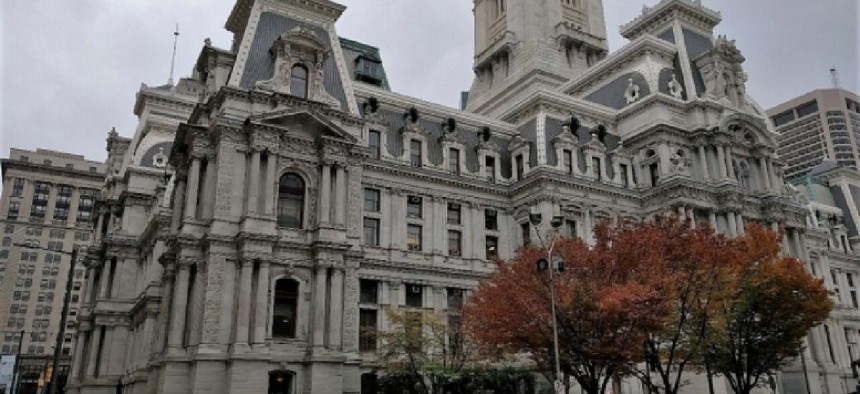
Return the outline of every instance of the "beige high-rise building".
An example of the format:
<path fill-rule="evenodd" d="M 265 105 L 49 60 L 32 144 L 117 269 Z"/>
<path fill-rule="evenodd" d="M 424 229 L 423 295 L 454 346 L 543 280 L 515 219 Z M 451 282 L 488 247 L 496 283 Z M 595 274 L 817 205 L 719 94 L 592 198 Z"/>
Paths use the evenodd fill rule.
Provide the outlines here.
<path fill-rule="evenodd" d="M 856 169 L 860 168 L 860 96 L 843 89 L 818 89 L 771 108 L 767 113 L 779 134 L 778 141 L 779 145 L 778 152 L 781 159 L 786 163 L 785 172 L 786 180 L 802 177 L 812 168 L 826 159 L 833 161 L 838 165 Z"/>
<path fill-rule="evenodd" d="M 86 160 L 83 156 L 40 149 L 31 151 L 12 148 L 8 158 L 1 159 L 3 187 L 0 202 L 0 228 L 3 232 L 0 253 L 0 321 L 2 328 L 0 351 L 4 354 L 15 354 L 23 330 L 22 353 L 32 355 L 52 355 L 59 330 L 65 288 L 69 273 L 70 253 L 74 248 L 86 247 L 91 244 L 94 206 L 104 181 L 105 167 L 103 163 Z M 77 314 L 80 306 L 85 267 L 79 263 L 73 274 L 69 316 L 62 353 L 69 356 L 77 338 Z"/>

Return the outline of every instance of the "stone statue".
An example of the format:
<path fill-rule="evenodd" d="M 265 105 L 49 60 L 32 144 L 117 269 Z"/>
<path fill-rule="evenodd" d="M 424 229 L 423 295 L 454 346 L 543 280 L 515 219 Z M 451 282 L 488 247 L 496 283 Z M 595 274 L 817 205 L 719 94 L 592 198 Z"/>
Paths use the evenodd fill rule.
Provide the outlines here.
<path fill-rule="evenodd" d="M 667 85 L 669 92 L 673 97 L 678 98 L 682 98 L 683 88 L 676 78 L 676 74 L 672 73 L 672 79 Z"/>
<path fill-rule="evenodd" d="M 313 93 L 312 100 L 322 102 L 334 106 L 339 106 L 340 102 L 328 93 L 325 88 L 325 56 L 323 55 L 318 56 L 314 65 L 313 84 Z"/>
<path fill-rule="evenodd" d="M 725 68 L 721 62 L 717 61 L 714 65 L 713 76 L 714 81 L 713 90 L 711 93 L 714 97 L 719 98 L 725 97 L 727 89 L 727 82 L 724 73 Z"/>
<path fill-rule="evenodd" d="M 639 99 L 639 95 L 640 89 L 638 85 L 634 83 L 633 78 L 628 79 L 629 84 L 627 89 L 625 93 L 626 102 L 629 104 L 633 103 Z"/>

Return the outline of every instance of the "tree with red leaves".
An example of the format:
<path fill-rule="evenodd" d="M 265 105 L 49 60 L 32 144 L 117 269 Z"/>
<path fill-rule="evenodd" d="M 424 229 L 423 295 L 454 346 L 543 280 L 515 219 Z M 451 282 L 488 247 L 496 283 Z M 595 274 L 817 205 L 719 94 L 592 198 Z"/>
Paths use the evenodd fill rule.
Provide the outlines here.
<path fill-rule="evenodd" d="M 555 275 L 551 283 L 548 274 L 536 271 L 536 261 L 546 257 L 546 251 L 538 248 L 522 248 L 511 262 L 499 263 L 496 271 L 490 279 L 482 283 L 464 310 L 465 321 L 469 332 L 477 342 L 502 352 L 529 354 L 542 370 L 553 370 L 553 335 L 549 286 L 555 286 L 560 360 L 563 374 L 573 377 L 587 394 L 602 394 L 613 378 L 631 374 L 631 365 L 644 359 L 643 344 L 648 334 L 659 329 L 670 310 L 669 299 L 666 295 L 668 281 L 662 274 L 660 264 L 655 263 L 661 256 L 651 251 L 648 239 L 637 237 L 635 231 L 611 231 L 605 224 L 596 227 L 596 245 L 590 248 L 580 240 L 561 238 L 556 243 L 552 257 L 565 260 L 566 270 Z"/>

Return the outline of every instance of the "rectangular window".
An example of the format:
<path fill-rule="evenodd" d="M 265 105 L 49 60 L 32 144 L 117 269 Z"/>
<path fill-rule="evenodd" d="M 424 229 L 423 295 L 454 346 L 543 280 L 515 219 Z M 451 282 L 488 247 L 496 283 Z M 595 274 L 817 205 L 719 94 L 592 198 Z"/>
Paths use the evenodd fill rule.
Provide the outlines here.
<path fill-rule="evenodd" d="M 659 172 L 659 167 L 657 163 L 656 162 L 649 165 L 649 172 L 651 184 L 651 187 L 654 187 L 658 185 L 660 175 Z"/>
<path fill-rule="evenodd" d="M 449 170 L 451 173 L 459 175 L 460 173 L 460 156 L 459 158 L 460 153 L 459 149 L 453 148 L 449 148 L 448 161 Z"/>
<path fill-rule="evenodd" d="M 364 244 L 370 246 L 379 246 L 380 220 L 375 218 L 370 218 L 364 217 Z"/>
<path fill-rule="evenodd" d="M 498 237 L 494 236 L 486 236 L 485 240 L 486 256 L 487 260 L 493 261 L 498 259 Z"/>
<path fill-rule="evenodd" d="M 17 201 L 10 201 L 7 216 L 8 221 L 9 220 L 15 220 L 18 218 L 20 209 L 20 203 Z"/>
<path fill-rule="evenodd" d="M 418 218 L 418 219 L 422 218 L 422 198 L 417 196 L 408 196 L 407 201 L 407 218 Z"/>
<path fill-rule="evenodd" d="M 828 326 L 824 324 L 824 326 L 826 337 L 827 344 L 829 352 L 830 359 L 832 363 L 835 363 L 835 357 L 831 339 L 830 331 Z"/>
<path fill-rule="evenodd" d="M 406 284 L 406 306 L 420 308 L 423 306 L 423 287 L 419 285 L 411 284 Z"/>
<path fill-rule="evenodd" d="M 620 176 L 623 187 L 629 187 L 628 178 L 628 165 L 626 164 L 621 164 L 619 165 L 620 171 Z"/>
<path fill-rule="evenodd" d="M 464 304 L 464 291 L 461 289 L 451 288 L 447 288 L 447 310 L 454 310 L 462 308 Z"/>
<path fill-rule="evenodd" d="M 452 230 L 448 230 L 448 252 L 449 256 L 462 256 L 462 235 L 460 231 Z"/>
<path fill-rule="evenodd" d="M 372 157 L 377 158 L 381 158 L 381 133 L 375 130 L 371 130 L 369 133 L 368 145 L 371 150 Z"/>
<path fill-rule="evenodd" d="M 8 234 L 14 233 L 15 229 L 15 226 L 10 224 L 7 224 L 5 227 L 5 233 Z"/>
<path fill-rule="evenodd" d="M 572 238 L 576 238 L 578 237 L 577 230 L 577 222 L 574 220 L 566 220 L 565 223 L 565 229 L 567 233 L 568 236 Z"/>
<path fill-rule="evenodd" d="M 452 225 L 461 225 L 461 205 L 456 203 L 448 203 L 447 210 L 447 224 Z"/>
<path fill-rule="evenodd" d="M 415 251 L 422 251 L 422 226 L 418 225 L 410 224 L 407 227 L 407 238 L 406 242 L 408 250 Z"/>
<path fill-rule="evenodd" d="M 371 304 L 378 304 L 378 281 L 374 280 L 364 279 L 360 279 L 360 303 Z"/>
<path fill-rule="evenodd" d="M 422 167 L 422 141 L 414 139 L 410 141 L 410 162 L 412 166 L 417 167 Z"/>
<path fill-rule="evenodd" d="M 515 160 L 516 170 L 516 174 L 517 180 L 519 180 L 523 178 L 524 173 L 524 169 L 523 156 L 521 155 L 517 155 Z"/>
<path fill-rule="evenodd" d="M 563 149 L 563 166 L 565 172 L 569 174 L 573 174 L 573 168 L 572 151 L 570 150 L 565 149 L 564 151 Z"/>
<path fill-rule="evenodd" d="M 849 287 L 854 287 L 853 273 L 846 273 L 847 281 Z"/>
<path fill-rule="evenodd" d="M 23 195 L 24 183 L 25 183 L 24 179 L 20 178 L 15 178 L 13 182 L 13 186 L 11 194 L 12 197 L 22 197 Z"/>
<path fill-rule="evenodd" d="M 487 230 L 498 231 L 498 215 L 496 210 L 490 209 L 485 209 L 485 229 Z"/>
<path fill-rule="evenodd" d="M 377 341 L 376 337 L 377 325 L 377 310 L 371 309 L 360 309 L 359 323 L 360 335 L 360 340 L 359 347 L 361 352 L 371 352 L 376 350 Z"/>
<path fill-rule="evenodd" d="M 487 156 L 485 158 L 485 179 L 490 182 L 495 183 L 496 178 L 495 176 L 496 168 L 496 164 L 495 157 Z"/>
<path fill-rule="evenodd" d="M 364 191 L 364 210 L 367 212 L 380 212 L 380 191 L 376 189 L 365 188 Z"/>
<path fill-rule="evenodd" d="M 527 247 L 531 245 L 530 232 L 530 224 L 528 223 L 525 223 L 521 224 L 521 234 L 523 241 L 523 246 Z"/>
<path fill-rule="evenodd" d="M 602 180 L 601 162 L 600 158 L 596 157 L 593 157 L 592 160 L 593 169 L 593 173 L 595 177 L 597 182 L 601 182 Z"/>

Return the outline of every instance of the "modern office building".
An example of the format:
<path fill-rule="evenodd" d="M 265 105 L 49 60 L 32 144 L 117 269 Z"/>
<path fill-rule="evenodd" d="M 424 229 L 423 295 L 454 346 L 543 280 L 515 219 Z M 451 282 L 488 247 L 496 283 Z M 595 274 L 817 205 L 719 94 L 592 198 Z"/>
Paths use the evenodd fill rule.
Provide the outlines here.
<path fill-rule="evenodd" d="M 189 77 L 165 86 L 140 88 L 134 108 L 140 124 L 129 138 L 109 133 L 107 169 L 88 269 L 69 390 L 78 393 L 207 393 L 271 393 L 358 394 L 374 371 L 377 340 L 367 328 L 387 329 L 386 309 L 452 313 L 493 269 L 493 260 L 512 258 L 518 246 L 537 242 L 549 229 L 549 219 L 536 228 L 529 225 L 529 213 L 564 217 L 565 233 L 593 243 L 593 225 L 602 220 L 648 220 L 671 211 L 731 236 L 743 233 L 746 222 L 786 228 L 784 252 L 810 262 L 810 271 L 822 276 L 846 293 L 845 314 L 859 316 L 849 294 L 860 267 L 852 239 L 842 229 L 850 216 L 831 199 L 818 204 L 832 218 L 812 226 L 815 214 L 801 189 L 784 186 L 783 163 L 776 157 L 777 137 L 764 112 L 745 92 L 744 58 L 733 41 L 712 32 L 722 16 L 695 0 L 663 0 L 620 29 L 629 42 L 617 52 L 608 53 L 602 1 L 475 0 L 475 79 L 462 111 L 392 92 L 377 48 L 337 37 L 336 22 L 346 8 L 327 0 L 237 0 L 225 26 L 235 36 L 230 48 L 218 48 L 207 39 Z M 852 386 L 849 348 L 860 327 L 838 316 L 810 334 L 808 351 L 777 377 L 780 393 L 842 393 Z M 616 393 L 641 394 L 643 387 L 631 378 L 614 388 Z M 684 392 L 707 392 L 706 380 L 692 374 Z M 727 384 L 717 377 L 715 392 L 728 393 Z"/>
<path fill-rule="evenodd" d="M 16 354 L 21 341 L 21 353 L 30 356 L 53 356 L 56 336 L 59 332 L 64 292 L 68 280 L 73 280 L 68 323 L 61 353 L 69 357 L 77 337 L 77 315 L 80 310 L 85 267 L 81 262 L 87 248 L 92 242 L 94 207 L 104 182 L 105 164 L 87 160 L 83 156 L 40 149 L 33 151 L 11 149 L 9 157 L 1 160 L 3 188 L 0 200 L 0 228 L 3 232 L 0 247 L 0 321 L 3 326 L 0 347 L 1 354 Z M 75 270 L 69 278 L 70 254 L 73 248 L 85 248 Z"/>
<path fill-rule="evenodd" d="M 778 140 L 779 145 L 778 154 L 785 163 L 785 178 L 792 180 L 803 177 L 813 167 L 825 160 L 830 160 L 841 166 L 860 169 L 860 96 L 843 89 L 818 89 L 776 106 L 767 112 L 779 135 Z"/>

